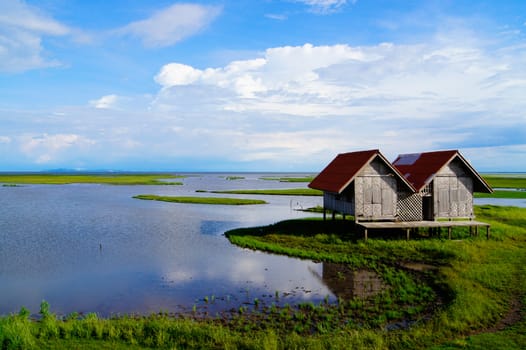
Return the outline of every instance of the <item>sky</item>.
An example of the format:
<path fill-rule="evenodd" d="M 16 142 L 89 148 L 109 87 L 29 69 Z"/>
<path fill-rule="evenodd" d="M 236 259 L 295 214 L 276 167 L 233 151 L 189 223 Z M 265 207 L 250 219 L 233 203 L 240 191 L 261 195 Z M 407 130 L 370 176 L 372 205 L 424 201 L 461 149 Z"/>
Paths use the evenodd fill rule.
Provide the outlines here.
<path fill-rule="evenodd" d="M 217 0 L 210 1 L 78 0 L 0 0 L 0 171 L 35 171 L 55 169 L 142 171 L 254 171 L 319 172 L 339 153 L 378 148 L 391 161 L 399 154 L 456 148 L 481 172 L 526 171 L 526 0 Z"/>

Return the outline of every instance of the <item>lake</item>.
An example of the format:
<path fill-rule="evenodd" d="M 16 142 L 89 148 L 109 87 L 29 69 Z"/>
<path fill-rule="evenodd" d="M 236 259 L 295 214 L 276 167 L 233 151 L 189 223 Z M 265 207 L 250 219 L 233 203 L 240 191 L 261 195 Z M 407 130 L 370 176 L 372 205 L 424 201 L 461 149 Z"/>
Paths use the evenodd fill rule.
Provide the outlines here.
<path fill-rule="evenodd" d="M 0 187 L 0 314 L 15 313 L 23 306 L 37 314 L 41 300 L 49 301 L 53 312 L 64 315 L 73 312 L 95 312 L 102 316 L 127 313 L 148 314 L 163 311 L 178 313 L 191 311 L 195 307 L 199 312 L 213 314 L 251 304 L 257 298 L 261 304 L 291 304 L 303 301 L 320 302 L 327 297 L 334 302 L 337 294 L 349 291 L 338 291 L 336 285 L 324 279 L 333 268 L 319 263 L 241 249 L 229 243 L 223 234 L 228 229 L 270 224 L 282 220 L 316 215 L 295 210 L 323 204 L 321 197 L 237 195 L 224 195 L 194 192 L 201 190 L 258 189 L 306 187 L 307 183 L 286 183 L 259 179 L 269 174 L 241 174 L 245 179 L 227 180 L 225 176 L 235 174 L 214 174 L 208 173 L 182 178 L 183 186 L 118 186 L 90 184 L 55 185 L 26 185 L 19 187 Z M 198 196 L 221 196 L 263 199 L 270 203 L 265 205 L 235 206 L 184 204 L 137 200 L 131 197 L 139 194 Z M 496 204 L 487 199 L 477 200 L 477 204 Z M 505 205 L 522 205 L 520 200 Z M 271 174 L 280 177 L 287 174 Z"/>
<path fill-rule="evenodd" d="M 26 185 L 19 187 L 0 187 L 2 202 L 0 209 L 0 314 L 16 313 L 23 305 L 36 314 L 43 299 L 49 302 L 54 313 L 65 314 L 72 312 L 95 312 L 104 316 L 126 313 L 147 314 L 160 311 L 183 312 L 196 307 L 211 313 L 235 308 L 258 299 L 273 302 L 277 291 L 280 304 L 304 301 L 322 301 L 327 295 L 333 301 L 335 296 L 321 278 L 323 264 L 242 249 L 230 244 L 222 233 L 233 228 L 270 224 L 281 220 L 314 215 L 295 210 L 323 204 L 321 197 L 237 195 L 218 195 L 194 192 L 198 190 L 284 188 L 306 187 L 305 183 L 284 183 L 259 179 L 265 174 L 242 174 L 246 179 L 228 180 L 221 174 L 199 174 L 182 179 L 184 186 L 119 186 L 88 184 L 56 185 Z M 138 194 L 223 196 L 245 198 L 263 198 L 269 205 L 234 206 L 185 204 L 138 200 L 131 197 Z"/>

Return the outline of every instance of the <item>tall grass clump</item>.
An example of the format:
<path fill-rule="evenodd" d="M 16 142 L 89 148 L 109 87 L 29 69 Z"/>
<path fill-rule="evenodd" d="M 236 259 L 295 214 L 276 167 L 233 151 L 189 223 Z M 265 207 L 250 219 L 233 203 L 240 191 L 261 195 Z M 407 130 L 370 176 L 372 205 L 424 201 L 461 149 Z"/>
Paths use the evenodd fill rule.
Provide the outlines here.
<path fill-rule="evenodd" d="M 32 333 L 33 326 L 31 321 L 29 318 L 30 313 L 26 308 L 22 308 L 18 314 L 0 318 L 0 349 L 12 350 L 25 349 L 31 349 L 35 347 L 35 339 Z"/>

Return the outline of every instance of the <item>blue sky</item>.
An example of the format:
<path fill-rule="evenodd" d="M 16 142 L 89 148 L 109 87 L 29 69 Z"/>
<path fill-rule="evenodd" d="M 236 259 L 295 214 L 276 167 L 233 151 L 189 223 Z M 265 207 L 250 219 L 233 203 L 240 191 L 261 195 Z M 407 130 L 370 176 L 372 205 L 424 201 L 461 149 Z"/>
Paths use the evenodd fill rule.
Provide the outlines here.
<path fill-rule="evenodd" d="M 119 0 L 97 1 L 69 0 L 0 0 L 0 171 L 42 170 L 59 168 L 84 169 L 202 171 L 320 171 L 337 153 L 378 148 L 391 160 L 398 154 L 457 148 L 479 171 L 526 171 L 526 1 L 399 0 L 265 0 L 167 1 Z"/>

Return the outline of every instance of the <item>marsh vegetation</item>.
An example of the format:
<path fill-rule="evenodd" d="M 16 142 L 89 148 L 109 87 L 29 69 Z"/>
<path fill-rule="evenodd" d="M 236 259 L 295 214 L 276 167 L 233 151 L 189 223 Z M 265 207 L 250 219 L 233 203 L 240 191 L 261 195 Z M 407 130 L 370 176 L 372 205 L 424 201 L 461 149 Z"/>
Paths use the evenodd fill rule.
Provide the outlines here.
<path fill-rule="evenodd" d="M 132 198 L 136 199 L 160 201 L 177 203 L 196 204 L 228 205 L 244 205 L 263 204 L 267 204 L 267 202 L 262 200 L 252 199 L 233 198 L 217 197 L 199 197 L 177 196 L 163 196 L 157 195 L 146 194 L 142 195 L 137 195 Z"/>
<path fill-rule="evenodd" d="M 424 231 L 413 241 L 393 239 L 392 235 L 380 235 L 365 243 L 348 227 L 349 222 L 338 220 L 324 223 L 320 220 L 293 220 L 262 227 L 233 230 L 227 234 L 232 243 L 245 247 L 341 264 L 354 268 L 365 268 L 378 273 L 390 288 L 366 299 L 339 299 L 337 303 L 303 303 L 278 307 L 270 303 L 263 305 L 259 299 L 231 311 L 228 317 L 214 316 L 207 318 L 161 313 L 145 317 L 123 316 L 101 320 L 96 314 L 59 316 L 52 314 L 48 303 L 43 302 L 38 319 L 32 319 L 27 309 L 0 319 L 0 344 L 5 348 L 67 348 L 80 346 L 110 348 L 238 348 L 253 349 L 324 348 L 343 349 L 465 349 L 492 348 L 523 349 L 526 344 L 524 310 L 526 283 L 525 275 L 526 257 L 526 209 L 506 207 L 483 206 L 475 208 L 478 218 L 492 224 L 493 238 L 489 240 L 460 234 L 462 239 L 453 241 L 427 237 Z"/>
<path fill-rule="evenodd" d="M 298 188 L 294 189 L 258 189 L 236 190 L 224 190 L 208 191 L 202 190 L 199 192 L 206 192 L 222 194 L 246 194 L 269 195 L 294 196 L 322 196 L 323 192 L 318 190 L 307 188 Z"/>
<path fill-rule="evenodd" d="M 166 180 L 184 178 L 185 176 L 169 174 L 124 174 L 120 173 L 114 174 L 55 174 L 35 173 L 33 174 L 0 174 L 0 183 L 11 184 L 58 184 L 56 185 L 79 183 L 99 184 L 122 185 L 182 185 L 182 182 L 176 181 L 168 181 Z"/>

